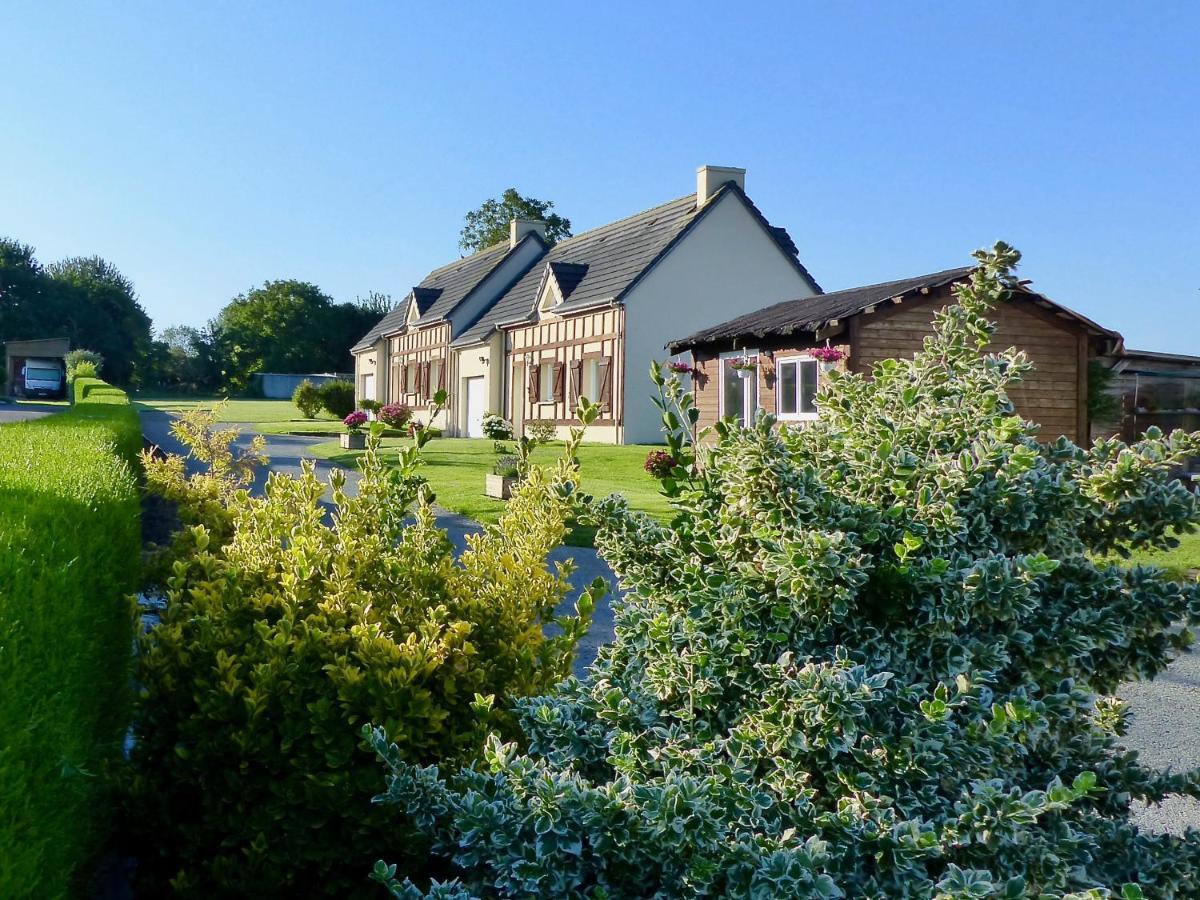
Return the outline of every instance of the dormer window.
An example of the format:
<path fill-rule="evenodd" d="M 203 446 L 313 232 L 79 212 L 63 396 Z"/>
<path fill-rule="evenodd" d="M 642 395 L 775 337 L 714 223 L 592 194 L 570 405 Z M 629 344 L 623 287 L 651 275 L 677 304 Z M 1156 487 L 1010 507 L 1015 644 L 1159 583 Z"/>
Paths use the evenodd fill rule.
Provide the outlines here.
<path fill-rule="evenodd" d="M 420 311 L 415 298 L 410 304 L 407 320 L 407 324 L 411 325 L 415 324 L 418 320 L 420 316 Z"/>
<path fill-rule="evenodd" d="M 538 306 L 539 312 L 545 312 L 549 311 L 559 304 L 561 300 L 558 293 L 552 276 L 548 276 L 545 280 L 541 297 Z"/>

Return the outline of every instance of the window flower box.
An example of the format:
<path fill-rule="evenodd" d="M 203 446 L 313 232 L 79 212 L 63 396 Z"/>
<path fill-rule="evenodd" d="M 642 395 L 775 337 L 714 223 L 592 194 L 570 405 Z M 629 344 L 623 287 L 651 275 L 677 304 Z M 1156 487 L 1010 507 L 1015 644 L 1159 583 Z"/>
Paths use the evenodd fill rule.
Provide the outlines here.
<path fill-rule="evenodd" d="M 494 499 L 505 500 L 510 498 L 513 490 L 519 479 L 515 476 L 486 473 L 485 478 L 485 495 Z"/>

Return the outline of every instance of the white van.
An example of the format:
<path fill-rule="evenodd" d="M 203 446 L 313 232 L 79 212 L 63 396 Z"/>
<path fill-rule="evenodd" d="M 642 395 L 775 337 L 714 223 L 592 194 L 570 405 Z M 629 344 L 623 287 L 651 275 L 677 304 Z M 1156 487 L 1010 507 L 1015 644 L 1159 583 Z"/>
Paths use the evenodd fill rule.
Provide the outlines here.
<path fill-rule="evenodd" d="M 63 371 L 61 361 L 53 359 L 39 359 L 31 358 L 26 360 L 21 370 L 24 393 L 28 397 L 50 397 L 57 398 L 63 395 Z"/>

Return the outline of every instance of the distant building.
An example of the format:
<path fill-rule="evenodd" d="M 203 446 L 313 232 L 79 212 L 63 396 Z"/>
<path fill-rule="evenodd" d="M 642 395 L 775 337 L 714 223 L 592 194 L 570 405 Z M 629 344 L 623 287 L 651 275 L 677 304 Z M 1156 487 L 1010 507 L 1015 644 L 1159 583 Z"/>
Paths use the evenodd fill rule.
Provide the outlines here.
<path fill-rule="evenodd" d="M 65 385 L 65 368 L 64 357 L 71 350 L 69 338 L 54 338 L 5 341 L 5 361 L 3 390 L 7 395 L 20 398 L 28 396 L 25 387 L 24 369 L 29 361 L 52 363 L 59 373 L 60 383 Z"/>
<path fill-rule="evenodd" d="M 307 380 L 316 385 L 335 380 L 354 381 L 353 373 L 313 373 L 307 374 L 285 373 L 255 373 L 252 377 L 252 393 L 256 393 L 268 399 L 290 399 L 301 382 Z"/>

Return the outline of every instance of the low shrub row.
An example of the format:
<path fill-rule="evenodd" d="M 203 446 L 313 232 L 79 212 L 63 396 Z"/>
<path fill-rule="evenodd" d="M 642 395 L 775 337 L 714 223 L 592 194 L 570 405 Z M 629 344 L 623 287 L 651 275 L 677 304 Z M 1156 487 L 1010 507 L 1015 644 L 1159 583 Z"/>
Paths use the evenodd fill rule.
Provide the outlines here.
<path fill-rule="evenodd" d="M 57 416 L 0 427 L 0 811 L 0 897 L 57 897 L 80 893 L 79 882 L 106 836 L 112 804 L 101 776 L 109 762 L 119 758 L 126 721 L 134 615 L 130 596 L 136 585 L 140 547 L 139 504 L 133 464 L 140 442 L 137 418 L 122 392 L 96 379 L 79 378 L 74 385 L 75 406 Z"/>

